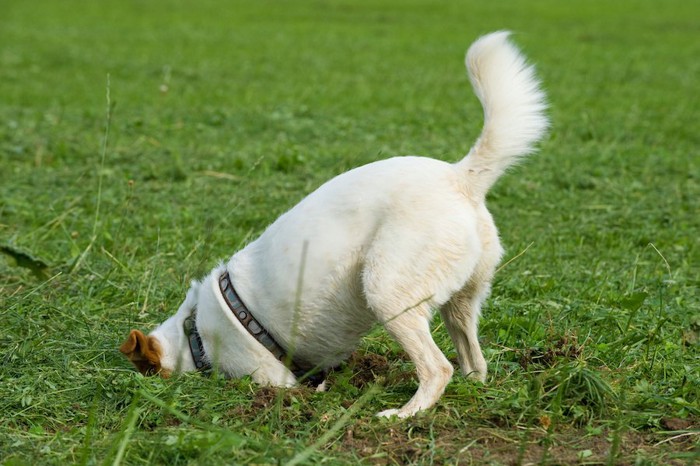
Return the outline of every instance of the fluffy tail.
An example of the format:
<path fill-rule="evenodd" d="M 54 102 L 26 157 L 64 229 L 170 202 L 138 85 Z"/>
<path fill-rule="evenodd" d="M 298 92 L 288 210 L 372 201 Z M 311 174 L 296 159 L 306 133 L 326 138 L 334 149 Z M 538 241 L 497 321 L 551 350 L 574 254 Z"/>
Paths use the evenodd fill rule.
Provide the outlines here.
<path fill-rule="evenodd" d="M 534 68 L 526 63 L 525 58 L 508 39 L 510 32 L 498 31 L 481 37 L 469 48 L 466 58 L 466 65 L 473 88 L 484 109 L 484 125 L 480 137 L 465 158 L 456 165 L 464 173 L 470 193 L 474 196 L 483 197 L 500 176 L 521 157 L 535 151 L 534 146 L 548 128 L 548 120 L 545 114 L 546 107 L 545 96 L 534 73 Z"/>

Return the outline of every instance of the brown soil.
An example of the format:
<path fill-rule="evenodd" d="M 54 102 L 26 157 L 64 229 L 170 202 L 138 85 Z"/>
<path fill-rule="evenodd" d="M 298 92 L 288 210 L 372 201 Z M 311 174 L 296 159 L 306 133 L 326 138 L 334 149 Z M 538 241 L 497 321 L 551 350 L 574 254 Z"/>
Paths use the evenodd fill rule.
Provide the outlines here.
<path fill-rule="evenodd" d="M 347 429 L 339 448 L 353 451 L 368 464 L 421 464 L 430 462 L 435 464 L 548 465 L 603 464 L 634 465 L 638 458 L 653 458 L 654 463 L 675 466 L 688 465 L 700 460 L 700 445 L 698 441 L 698 432 L 670 435 L 655 433 L 625 432 L 617 436 L 612 432 L 606 431 L 596 435 L 589 435 L 585 431 L 566 427 L 549 433 L 540 427 L 526 430 L 478 428 L 472 430 L 467 427 L 461 431 L 436 429 L 427 418 L 406 421 L 388 427 L 382 433 L 377 427 L 360 422 Z"/>
<path fill-rule="evenodd" d="M 348 364 L 353 374 L 349 383 L 358 388 L 363 388 L 371 384 L 380 376 L 384 375 L 389 372 L 389 364 L 386 357 L 380 355 L 369 353 L 361 354 L 353 353 L 349 359 Z"/>
<path fill-rule="evenodd" d="M 583 347 L 579 345 L 575 335 L 562 337 L 552 342 L 550 346 L 542 349 L 536 348 L 525 350 L 520 356 L 520 366 L 527 370 L 530 364 L 538 364 L 547 367 L 551 367 L 561 360 L 572 360 L 577 358 L 581 355 Z"/>

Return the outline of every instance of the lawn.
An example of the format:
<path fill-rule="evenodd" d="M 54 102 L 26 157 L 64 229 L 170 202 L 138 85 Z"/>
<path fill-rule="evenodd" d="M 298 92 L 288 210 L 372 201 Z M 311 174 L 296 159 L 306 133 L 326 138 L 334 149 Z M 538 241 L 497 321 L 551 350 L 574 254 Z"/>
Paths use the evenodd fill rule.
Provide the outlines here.
<path fill-rule="evenodd" d="M 35 1 L 4 0 L 0 15 L 0 459 L 5 464 L 241 464 L 692 464 L 700 459 L 700 162 L 700 2 L 683 0 L 497 1 L 344 0 L 227 2 L 170 0 Z M 327 394 L 306 389 L 272 390 L 250 382 L 189 374 L 166 380 L 139 375 L 116 349 L 132 327 L 150 330 L 177 309 L 189 284 L 259 234 L 273 220 L 330 177 L 367 162 L 398 155 L 418 154 L 456 162 L 478 136 L 483 115 L 464 74 L 463 53 L 476 36 L 507 28 L 537 68 L 549 96 L 552 127 L 539 152 L 500 181 L 488 198 L 507 253 L 482 318 L 480 335 L 490 371 L 486 385 L 456 375 L 437 407 L 405 421 L 374 418 L 374 412 L 402 405 L 417 388 L 412 365 L 388 335 L 377 327 L 346 366 L 333 374 Z M 434 321 L 434 338 L 452 361 L 456 354 L 438 315 Z"/>

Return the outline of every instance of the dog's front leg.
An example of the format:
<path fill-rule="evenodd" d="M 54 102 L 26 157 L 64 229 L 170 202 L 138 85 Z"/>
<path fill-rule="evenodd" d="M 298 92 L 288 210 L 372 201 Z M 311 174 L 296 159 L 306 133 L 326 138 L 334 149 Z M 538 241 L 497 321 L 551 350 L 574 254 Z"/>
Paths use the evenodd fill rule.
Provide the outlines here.
<path fill-rule="evenodd" d="M 399 409 L 391 409 L 380 412 L 378 416 L 388 417 L 396 415 L 401 418 L 412 416 L 419 411 L 426 409 L 434 405 L 442 395 L 453 374 L 453 367 L 440 350 L 435 343 L 430 332 L 429 319 L 424 316 L 429 315 L 429 309 L 413 309 L 407 312 L 403 312 L 383 324 L 387 330 L 405 350 L 415 365 L 419 382 L 419 388 L 409 402 Z"/>
<path fill-rule="evenodd" d="M 269 362 L 266 362 L 251 374 L 251 376 L 254 382 L 261 385 L 279 387 L 292 387 L 297 384 L 297 380 L 293 373 L 283 364 L 275 359 Z"/>

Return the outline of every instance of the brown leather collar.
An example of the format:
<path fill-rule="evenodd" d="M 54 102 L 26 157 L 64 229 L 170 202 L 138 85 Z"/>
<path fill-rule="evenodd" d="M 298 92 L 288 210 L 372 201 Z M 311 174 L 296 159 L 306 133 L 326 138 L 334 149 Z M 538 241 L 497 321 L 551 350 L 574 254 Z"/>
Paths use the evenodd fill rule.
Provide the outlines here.
<path fill-rule="evenodd" d="M 327 375 L 325 371 L 318 372 L 315 368 L 305 369 L 294 362 L 292 358 L 288 357 L 285 351 L 275 340 L 270 334 L 255 318 L 236 292 L 234 288 L 228 272 L 224 272 L 219 279 L 219 285 L 221 293 L 229 308 L 235 316 L 249 333 L 292 372 L 298 380 L 305 382 L 313 386 L 317 386 L 321 384 Z"/>

